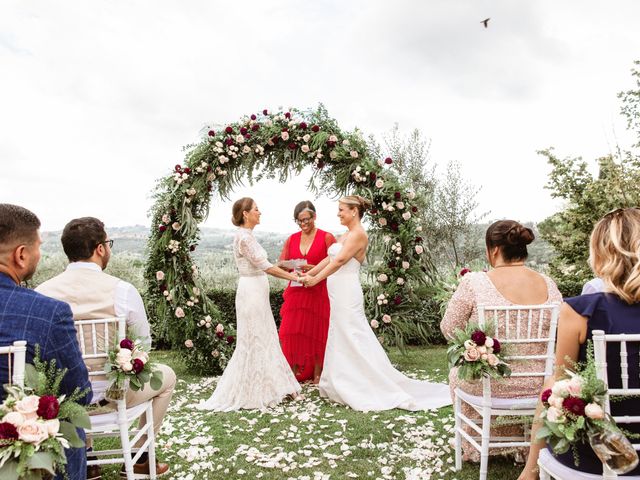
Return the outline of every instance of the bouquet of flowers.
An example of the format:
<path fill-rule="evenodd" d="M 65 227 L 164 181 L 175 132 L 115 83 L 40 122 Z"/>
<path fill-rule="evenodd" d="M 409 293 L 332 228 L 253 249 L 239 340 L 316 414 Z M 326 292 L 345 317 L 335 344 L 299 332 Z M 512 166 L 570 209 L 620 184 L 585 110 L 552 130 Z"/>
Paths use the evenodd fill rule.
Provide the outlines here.
<path fill-rule="evenodd" d="M 57 370 L 55 360 L 44 362 L 39 359 L 39 352 L 37 347 L 33 365 L 27 364 L 25 374 L 25 387 L 5 385 L 6 397 L 0 408 L 0 478 L 7 480 L 22 479 L 35 480 L 52 477 L 58 473 L 64 473 L 66 463 L 65 448 L 82 448 L 85 444 L 78 434 L 76 428 L 90 428 L 90 421 L 84 407 L 76 402 L 88 393 L 77 388 L 71 395 L 58 395 L 60 384 L 67 370 Z"/>
<path fill-rule="evenodd" d="M 160 390 L 162 383 L 162 371 L 155 369 L 155 364 L 151 362 L 147 348 L 141 340 L 126 338 L 119 341 L 109 353 L 109 359 L 105 365 L 105 372 L 110 383 L 105 395 L 108 400 L 119 400 L 124 399 L 129 385 L 134 391 L 143 390 L 147 382 L 153 390 Z"/>
<path fill-rule="evenodd" d="M 578 466 L 579 460 L 576 448 L 576 443 L 589 443 L 598 457 L 618 474 L 623 474 L 634 469 L 638 463 L 638 455 L 629 441 L 610 416 L 605 413 L 603 406 L 607 388 L 604 382 L 597 378 L 592 344 L 589 344 L 587 352 L 587 362 L 574 371 L 566 370 L 567 377 L 556 381 L 551 388 L 544 391 L 541 396 L 544 409 L 540 416 L 542 423 L 536 435 L 536 439 L 545 439 L 555 454 L 562 454 L 572 448 L 574 453 L 574 463 Z"/>
<path fill-rule="evenodd" d="M 456 330 L 450 343 L 447 353 L 450 368 L 458 366 L 458 377 L 463 380 L 476 380 L 486 376 L 494 378 L 507 377 L 512 374 L 508 364 L 504 362 L 502 347 L 498 339 L 494 338 L 484 331 L 476 324 L 470 323 L 463 329 Z"/>

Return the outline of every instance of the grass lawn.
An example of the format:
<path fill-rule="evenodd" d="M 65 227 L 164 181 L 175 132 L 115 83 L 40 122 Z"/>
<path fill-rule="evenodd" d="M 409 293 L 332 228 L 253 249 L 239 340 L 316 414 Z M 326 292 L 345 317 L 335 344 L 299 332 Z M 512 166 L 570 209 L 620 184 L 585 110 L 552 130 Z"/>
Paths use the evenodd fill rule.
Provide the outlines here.
<path fill-rule="evenodd" d="M 301 479 L 309 480 L 354 478 L 367 479 L 477 479 L 479 467 L 474 464 L 465 464 L 460 472 L 453 471 L 453 450 L 449 443 L 454 427 L 451 407 L 429 412 L 409 412 L 401 410 L 363 413 L 321 399 L 313 386 L 304 386 L 305 400 L 298 402 L 288 402 L 267 411 L 246 411 L 231 413 L 200 412 L 192 406 L 212 393 L 216 379 L 191 375 L 182 365 L 177 354 L 170 352 L 156 352 L 157 360 L 168 364 L 175 369 L 179 379 L 176 393 L 158 440 L 157 454 L 162 460 L 171 464 L 172 470 L 169 478 L 189 480 L 210 479 Z M 405 356 L 395 349 L 390 352 L 391 359 L 400 369 L 417 378 L 445 381 L 447 371 L 444 347 L 411 348 Z M 520 470 L 511 460 L 491 458 L 489 466 L 489 479 L 515 480 Z M 105 469 L 104 480 L 119 479 L 117 467 Z"/>

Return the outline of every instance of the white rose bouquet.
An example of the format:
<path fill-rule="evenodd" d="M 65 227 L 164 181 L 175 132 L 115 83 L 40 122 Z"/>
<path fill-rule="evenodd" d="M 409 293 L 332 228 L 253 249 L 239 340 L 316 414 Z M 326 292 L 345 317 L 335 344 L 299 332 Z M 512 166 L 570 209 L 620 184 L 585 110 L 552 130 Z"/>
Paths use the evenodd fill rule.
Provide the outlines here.
<path fill-rule="evenodd" d="M 455 331 L 449 347 L 447 353 L 450 368 L 458 367 L 458 377 L 463 380 L 477 380 L 485 376 L 496 378 L 511 376 L 511 370 L 503 358 L 504 354 L 500 341 L 479 328 L 477 324 L 469 323 L 465 329 L 459 329 Z"/>
<path fill-rule="evenodd" d="M 140 339 L 125 338 L 118 342 L 109 353 L 109 359 L 105 365 L 105 372 L 111 383 L 106 392 L 106 398 L 110 400 L 119 400 L 124 398 L 129 387 L 133 390 L 143 390 L 147 382 L 153 390 L 160 390 L 162 383 L 162 372 L 156 369 L 154 363 L 150 361 L 148 350 Z"/>
<path fill-rule="evenodd" d="M 65 448 L 81 448 L 85 446 L 76 429 L 81 428 L 90 428 L 90 422 L 85 408 L 76 402 L 88 393 L 77 388 L 71 395 L 59 395 L 59 385 L 67 371 L 55 368 L 55 360 L 44 362 L 39 359 L 39 350 L 36 345 L 36 354 L 33 365 L 27 363 L 25 374 L 25 387 L 4 385 L 6 396 L 0 408 L 0 479 L 22 479 L 37 480 L 64 473 L 66 462 Z"/>

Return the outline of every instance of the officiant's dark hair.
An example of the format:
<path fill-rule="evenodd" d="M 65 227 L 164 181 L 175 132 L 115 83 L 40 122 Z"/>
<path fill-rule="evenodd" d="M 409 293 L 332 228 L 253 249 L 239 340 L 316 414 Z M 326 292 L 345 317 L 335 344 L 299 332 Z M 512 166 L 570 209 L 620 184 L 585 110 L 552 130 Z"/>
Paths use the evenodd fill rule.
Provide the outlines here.
<path fill-rule="evenodd" d="M 527 259 L 528 254 L 526 245 L 530 244 L 536 238 L 531 228 L 525 227 L 516 221 L 510 220 L 503 220 L 492 223 L 488 228 L 486 232 L 486 245 L 488 249 L 498 246 L 505 261 L 515 261 Z"/>
<path fill-rule="evenodd" d="M 315 216 L 316 212 L 316 209 L 312 202 L 307 200 L 298 203 L 294 208 L 294 220 L 298 220 L 298 218 L 299 214 L 306 210 L 310 210 Z"/>
<path fill-rule="evenodd" d="M 232 209 L 232 223 L 236 226 L 240 226 L 244 224 L 244 217 L 243 213 L 251 210 L 255 202 L 252 198 L 248 197 L 244 197 L 234 202 Z"/>
<path fill-rule="evenodd" d="M 23 244 L 30 244 L 37 239 L 37 232 L 41 225 L 37 216 L 27 209 L 16 205 L 2 203 L 0 206 L 0 244 L 2 250 Z"/>
<path fill-rule="evenodd" d="M 74 219 L 67 223 L 63 230 L 61 240 L 64 251 L 70 262 L 86 260 L 92 256 L 97 246 L 107 239 L 107 235 L 104 227 L 104 223 L 98 219 L 93 217 L 83 217 Z"/>

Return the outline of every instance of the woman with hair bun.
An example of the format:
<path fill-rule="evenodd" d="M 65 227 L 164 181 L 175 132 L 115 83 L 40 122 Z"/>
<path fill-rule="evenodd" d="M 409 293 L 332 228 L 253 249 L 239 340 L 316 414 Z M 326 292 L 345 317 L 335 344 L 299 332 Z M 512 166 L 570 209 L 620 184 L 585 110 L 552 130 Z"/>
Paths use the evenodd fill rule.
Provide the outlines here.
<path fill-rule="evenodd" d="M 478 323 L 477 304 L 496 306 L 535 305 L 561 303 L 562 297 L 554 281 L 547 276 L 534 271 L 525 266 L 525 261 L 528 255 L 527 247 L 535 238 L 532 230 L 513 220 L 500 220 L 488 226 L 485 237 L 487 259 L 492 269 L 488 272 L 470 272 L 464 276 L 449 303 L 440 326 L 442 332 L 446 338 L 451 338 L 457 329 L 464 329 L 468 323 Z M 532 382 L 530 377 L 513 377 L 491 382 L 492 396 L 514 398 L 535 397 L 539 392 L 543 382 Z M 482 382 L 466 382 L 458 379 L 456 367 L 449 372 L 449 382 L 452 400 L 455 388 L 460 387 L 463 391 L 473 395 L 482 395 Z M 523 429 L 519 426 L 500 426 L 492 429 L 491 436 L 510 436 L 519 434 Z M 510 364 L 513 372 L 540 371 L 540 366 L 534 362 L 525 363 L 514 361 Z M 544 354 L 547 345 L 537 344 L 518 346 L 519 352 L 524 355 Z M 463 439 L 463 460 L 480 461 L 479 452 Z M 523 448 L 509 450 L 497 448 L 489 450 L 489 455 L 502 455 L 513 452 L 518 459 L 522 459 L 527 450 Z M 462 413 L 471 418 L 478 418 L 478 414 L 467 404 L 463 402 Z M 542 332 L 549 332 L 549 318 L 543 318 Z M 506 318 L 499 318 L 498 330 L 506 328 Z M 533 319 L 532 328 L 538 328 L 539 319 L 537 314 Z M 526 335 L 527 322 L 522 322 L 523 336 Z M 515 330 L 515 319 L 511 318 L 510 327 Z M 469 427 L 469 433 L 474 434 Z"/>
<path fill-rule="evenodd" d="M 232 208 L 232 223 L 238 227 L 233 242 L 233 251 L 239 275 L 236 297 L 237 340 L 234 352 L 211 397 L 198 405 L 199 409 L 219 411 L 233 411 L 241 409 L 261 409 L 275 405 L 288 396 L 297 399 L 301 388 L 291 371 L 279 345 L 278 335 L 269 300 L 269 285 L 267 274 L 288 280 L 298 280 L 297 276 L 271 264 L 268 260 L 266 252 L 253 235 L 253 230 L 260 222 L 261 213 L 253 199 L 246 197 L 235 202 Z"/>
<path fill-rule="evenodd" d="M 607 214 L 595 225 L 590 238 L 590 253 L 589 262 L 594 274 L 603 281 L 604 291 L 565 299 L 559 314 L 556 350 L 556 373 L 538 393 L 545 390 L 558 378 L 564 376 L 564 368 L 573 368 L 575 362 L 584 362 L 586 358 L 586 347 L 594 330 L 602 330 L 607 334 L 640 334 L 640 208 L 619 208 Z M 577 443 L 575 447 L 580 461 L 578 467 L 574 463 L 574 456 L 572 451 L 556 456 L 557 460 L 572 469 L 602 476 L 602 463 L 589 445 Z M 620 344 L 612 343 L 606 347 L 606 358 L 608 387 L 613 389 L 622 388 L 622 374 L 620 362 Z M 628 374 L 629 388 L 640 388 L 640 351 L 638 343 L 627 342 Z M 611 415 L 616 416 L 636 416 L 640 410 L 640 399 L 636 396 L 611 402 Z M 540 450 L 545 444 L 539 441 L 532 443 L 528 460 L 518 480 L 538 479 L 537 462 Z M 636 435 L 640 434 L 640 426 L 636 423 L 624 425 L 625 429 Z M 636 479 L 640 474 L 640 465 L 620 478 L 631 476 Z M 539 424 L 534 422 L 530 437 L 534 438 Z M 539 415 L 542 407 L 539 402 L 537 413 Z"/>
<path fill-rule="evenodd" d="M 303 281 L 309 288 L 326 279 L 331 311 L 324 367 L 319 384 L 319 395 L 361 411 L 377 411 L 398 408 L 410 410 L 421 410 L 440 407 L 451 404 L 446 385 L 410 379 L 394 368 L 371 328 L 365 315 L 363 294 L 360 282 L 360 266 L 364 261 L 368 244 L 368 237 L 361 223 L 364 213 L 370 206 L 370 202 L 363 197 L 353 195 L 340 198 L 338 216 L 342 224 L 348 228 L 348 232 L 328 249 L 329 256 L 308 272 Z"/>
<path fill-rule="evenodd" d="M 281 317 L 279 336 L 283 352 L 296 378 L 300 382 L 312 379 L 314 384 L 318 384 L 322 370 L 329 325 L 330 306 L 325 280 L 312 287 L 303 289 L 300 283 L 290 282 L 283 294 L 284 301 L 280 311 Z M 299 260 L 307 262 L 303 270 L 312 268 L 326 258 L 328 248 L 336 241 L 333 235 L 316 227 L 316 209 L 311 201 L 302 201 L 295 206 L 293 214 L 294 220 L 301 230 L 290 236 L 286 241 L 280 257 L 281 261 Z"/>

